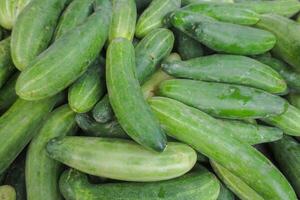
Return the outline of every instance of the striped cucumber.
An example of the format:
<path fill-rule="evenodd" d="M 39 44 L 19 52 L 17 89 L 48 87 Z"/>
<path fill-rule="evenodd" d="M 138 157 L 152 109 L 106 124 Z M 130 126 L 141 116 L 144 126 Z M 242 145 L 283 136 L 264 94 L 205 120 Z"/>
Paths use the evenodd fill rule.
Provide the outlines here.
<path fill-rule="evenodd" d="M 108 30 L 111 17 L 111 5 L 110 0 L 103 0 L 94 14 L 89 17 L 83 24 L 73 29 L 58 39 L 44 52 L 33 61 L 31 67 L 22 72 L 18 79 L 16 86 L 16 93 L 22 98 L 28 100 L 33 100 L 42 99 L 56 94 L 63 90 L 67 87 L 83 74 L 87 69 L 90 63 L 95 59 L 105 42 L 108 34 Z"/>
<path fill-rule="evenodd" d="M 219 193 L 220 187 L 219 182 L 213 174 L 205 169 L 203 167 L 202 169 L 196 170 L 176 179 L 152 183 L 113 183 L 94 185 L 89 182 L 87 176 L 75 170 L 68 170 L 63 173 L 60 179 L 60 188 L 66 200 L 77 200 L 75 199 L 86 200 L 90 199 L 97 200 L 109 200 L 113 199 L 132 200 L 181 200 L 185 199 L 194 200 L 216 200 Z"/>
<path fill-rule="evenodd" d="M 222 184 L 220 184 L 220 192 L 218 197 L 217 200 L 233 200 L 235 199 L 234 195 L 227 187 Z"/>
<path fill-rule="evenodd" d="M 271 93 L 282 93 L 287 90 L 287 86 L 284 79 L 274 70 L 270 67 L 249 57 L 234 55 L 226 55 L 216 54 L 214 55 L 196 58 L 186 61 L 179 61 L 167 64 L 162 65 L 163 70 L 169 74 L 176 77 L 181 78 L 186 78 L 205 81 L 216 82 L 229 83 L 249 86 L 264 90 Z"/>
<path fill-rule="evenodd" d="M 152 31 L 156 29 L 164 26 L 163 21 L 164 17 L 171 12 L 179 8 L 181 4 L 181 0 L 163 0 L 165 1 L 157 0 L 153 0 L 150 4 L 144 11 L 139 18 L 137 22 L 135 36 L 138 38 L 142 38 Z"/>
<path fill-rule="evenodd" d="M 10 41 L 11 41 L 10 37 L 9 37 L 1 41 L 0 42 L 0 88 L 3 86 L 10 76 L 15 70 L 15 68 L 13 64 L 10 52 Z"/>
<path fill-rule="evenodd" d="M 54 139 L 48 143 L 47 148 L 50 157 L 80 171 L 97 176 L 128 181 L 142 182 L 166 180 L 181 176 L 190 170 L 194 165 L 197 159 L 196 152 L 190 147 L 181 143 L 170 142 L 164 152 L 160 153 L 149 150 L 146 149 L 132 141 L 123 139 L 100 138 L 78 137 L 66 137 L 62 138 Z"/>
<path fill-rule="evenodd" d="M 33 66 L 33 62 L 39 54 L 43 52 L 48 46 L 51 40 L 57 24 L 58 19 L 68 0 L 47 0 L 43 1 L 37 0 L 32 0 L 25 8 L 18 17 L 15 24 L 12 32 L 11 45 L 11 53 L 13 61 L 16 67 L 21 71 L 29 67 Z"/>
<path fill-rule="evenodd" d="M 111 42 L 107 51 L 106 64 L 106 80 L 110 103 L 120 124 L 127 134 L 137 142 L 147 148 L 157 151 L 162 151 L 165 149 L 167 141 L 165 135 L 147 103 L 144 99 L 138 80 L 136 79 L 134 47 L 130 41 L 119 37 Z M 123 102 L 128 104 L 124 106 Z"/>
<path fill-rule="evenodd" d="M 135 0 L 112 0 L 112 21 L 109 32 L 109 40 L 110 42 L 114 39 L 121 37 L 121 38 L 125 38 L 131 41 L 133 40 L 135 29 L 137 14 L 137 10 Z"/>
<path fill-rule="evenodd" d="M 18 98 L 16 93 L 15 90 L 15 86 L 17 79 L 19 75 L 19 74 L 17 71 L 5 84 L 0 90 L 0 111 L 2 112 L 7 110 L 17 99 Z"/>
<path fill-rule="evenodd" d="M 47 118 L 44 123 L 42 127 L 37 134 L 30 144 L 27 152 L 26 161 L 26 181 L 27 199 L 34 200 L 58 200 L 62 199 L 58 186 L 58 180 L 60 173 L 61 168 L 61 164 L 55 161 L 48 157 L 47 153 L 45 148 L 49 140 L 50 140 L 56 137 L 61 137 L 67 135 L 74 134 L 76 131 L 75 113 L 72 111 L 68 105 L 63 105 L 53 111 Z"/>
<path fill-rule="evenodd" d="M 207 113 L 217 117 L 235 119 L 261 118 L 280 115 L 285 112 L 288 106 L 286 101 L 280 97 L 254 88 L 244 86 L 229 84 L 219 83 L 180 79 L 166 80 L 160 85 L 159 92 L 160 95 L 175 99 L 183 102 L 188 105 L 195 107 Z"/>
<path fill-rule="evenodd" d="M 16 194 L 15 190 L 12 186 L 6 185 L 2 186 L 0 186 L 0 199 L 3 200 L 16 200 Z"/>
<path fill-rule="evenodd" d="M 265 199 L 279 200 L 284 199 L 296 200 L 297 198 L 291 186 L 285 178 L 273 164 L 253 147 L 247 144 L 229 136 L 224 130 L 223 126 L 218 125 L 218 121 L 201 111 L 174 100 L 162 97 L 154 97 L 149 100 L 149 102 L 154 112 L 168 135 L 191 146 L 195 149 L 211 159 L 214 160 L 240 178 Z"/>

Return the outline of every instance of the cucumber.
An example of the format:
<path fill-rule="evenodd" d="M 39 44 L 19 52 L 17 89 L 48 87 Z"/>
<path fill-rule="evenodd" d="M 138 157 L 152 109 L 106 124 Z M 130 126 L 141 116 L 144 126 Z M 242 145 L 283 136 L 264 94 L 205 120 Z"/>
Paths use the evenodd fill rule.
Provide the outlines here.
<path fill-rule="evenodd" d="M 200 14 L 196 15 L 191 14 L 190 12 L 179 10 L 171 15 L 171 22 L 174 27 L 189 35 L 191 37 L 202 43 L 211 49 L 218 52 L 222 52 L 230 54 L 249 55 L 254 55 L 261 54 L 268 51 L 273 48 L 276 42 L 275 36 L 270 32 L 251 27 L 244 26 L 240 25 L 217 21 L 209 17 Z"/>
<path fill-rule="evenodd" d="M 167 144 L 166 136 L 165 135 L 147 103 L 144 99 L 138 80 L 136 79 L 134 47 L 130 41 L 119 37 L 111 42 L 107 51 L 106 67 L 106 78 L 107 88 L 111 105 L 121 126 L 129 136 L 144 147 L 157 151 L 163 151 Z M 126 102 L 126 106 L 122 103 Z"/>
<path fill-rule="evenodd" d="M 64 8 L 68 0 L 47 0 L 43 1 L 37 0 L 32 0 L 24 9 L 18 17 L 15 24 L 12 32 L 11 45 L 11 53 L 13 61 L 16 67 L 21 71 L 29 67 L 33 66 L 33 60 L 48 47 L 56 27 L 60 14 Z"/>
<path fill-rule="evenodd" d="M 26 101 L 19 98 L 0 118 L 0 143 L 2 144 L 0 147 L 0 175 L 4 172 L 14 160 L 17 156 L 22 150 L 29 142 L 36 133 L 43 119 L 51 110 L 54 106 L 56 102 L 58 97 L 57 96 L 50 98 L 38 101 Z"/>
<path fill-rule="evenodd" d="M 18 98 L 16 93 L 15 90 L 15 86 L 17 79 L 19 75 L 19 74 L 17 71 L 6 83 L 0 90 L 0 111 L 2 112 L 7 110 L 17 99 Z"/>
<path fill-rule="evenodd" d="M 299 169 L 300 161 L 300 145 L 296 140 L 291 137 L 287 136 L 284 136 L 283 139 L 273 143 L 270 143 L 271 150 L 274 156 L 274 157 L 283 173 L 284 173 L 294 188 L 299 197 L 300 195 L 300 167 Z"/>
<path fill-rule="evenodd" d="M 197 159 L 196 152 L 190 147 L 185 144 L 170 142 L 164 152 L 159 153 L 146 149 L 132 141 L 122 139 L 100 138 L 78 137 L 65 137 L 63 138 L 53 139 L 48 143 L 47 148 L 50 157 L 82 172 L 97 176 L 120 180 L 142 182 L 166 180 L 181 176 L 190 170 L 194 165 Z"/>
<path fill-rule="evenodd" d="M 251 58 L 243 56 L 233 55 L 226 55 L 216 54 L 214 55 L 196 58 L 186 61 L 179 61 L 167 64 L 163 64 L 162 67 L 164 71 L 173 76 L 180 78 L 186 78 L 214 82 L 230 83 L 235 84 L 244 85 L 264 90 L 271 93 L 282 93 L 287 90 L 287 86 L 284 79 L 274 70 L 270 67 Z"/>
<path fill-rule="evenodd" d="M 109 32 L 109 40 L 110 42 L 114 39 L 121 37 L 121 38 L 125 38 L 131 41 L 133 40 L 135 29 L 137 14 L 137 10 L 135 0 L 112 0 L 112 21 Z"/>
<path fill-rule="evenodd" d="M 265 199 L 279 200 L 280 199 L 291 199 L 296 200 L 297 198 L 292 188 L 286 179 L 272 163 L 253 147 L 247 144 L 229 136 L 224 130 L 223 126 L 218 125 L 218 121 L 201 111 L 174 100 L 162 97 L 152 97 L 149 101 L 151 107 L 168 135 L 191 146 L 196 150 L 213 160 L 214 160 L 240 178 Z"/>
<path fill-rule="evenodd" d="M 153 0 L 150 4 L 144 11 L 139 18 L 137 22 L 136 28 L 135 35 L 138 38 L 142 38 L 144 37 L 153 30 L 164 26 L 163 21 L 164 17 L 171 12 L 174 11 L 179 8 L 181 4 L 181 0 L 163 0 L 165 1 L 157 0 Z"/>
<path fill-rule="evenodd" d="M 12 186 L 6 185 L 2 186 L 0 186 L 0 199 L 3 200 L 16 200 L 16 194 L 15 190 Z"/>
<path fill-rule="evenodd" d="M 109 200 L 113 199 L 132 200 L 181 200 L 185 199 L 194 200 L 215 200 L 219 193 L 220 187 L 219 182 L 213 174 L 205 169 L 201 169 L 189 173 L 181 177 L 171 180 L 152 183 L 113 183 L 94 185 L 89 182 L 86 175 L 74 170 L 65 171 L 60 178 L 60 188 L 66 200 L 77 200 L 75 199 L 86 200 L 90 199 L 97 200 Z"/>
<path fill-rule="evenodd" d="M 280 115 L 286 111 L 288 106 L 287 102 L 279 96 L 276 96 L 258 89 L 244 86 L 229 84 L 197 81 L 193 80 L 175 79 L 165 81 L 161 84 L 158 92 L 161 96 L 165 96 L 171 98 L 181 101 L 186 104 L 197 108 L 216 117 L 234 119 L 250 119 L 261 118 Z"/>
<path fill-rule="evenodd" d="M 106 123 L 110 121 L 114 118 L 114 113 L 110 104 L 109 100 L 109 96 L 107 95 L 105 95 L 94 107 L 92 111 L 93 117 L 97 122 L 102 123 Z"/>
<path fill-rule="evenodd" d="M 60 173 L 61 168 L 61 164 L 55 161 L 48 157 L 47 153 L 45 148 L 49 140 L 50 140 L 56 137 L 62 137 L 66 135 L 74 134 L 76 131 L 75 113 L 72 111 L 68 105 L 63 105 L 53 111 L 47 118 L 38 133 L 33 139 L 30 144 L 27 152 L 26 161 L 26 179 L 27 199 L 34 200 L 41 200 L 39 199 L 48 200 L 58 200 L 62 199 L 58 186 L 58 180 Z"/>
<path fill-rule="evenodd" d="M 255 25 L 258 27 L 267 30 L 271 32 L 276 36 L 277 40 L 275 47 L 272 49 L 272 53 L 286 62 L 294 68 L 295 70 L 300 71 L 299 67 L 300 65 L 300 58 L 296 52 L 300 52 L 300 38 L 299 34 L 300 28 L 300 24 L 292 20 L 278 15 L 272 14 L 261 15 L 261 20 Z"/>
<path fill-rule="evenodd" d="M 227 187 L 222 184 L 220 184 L 220 192 L 218 197 L 217 200 L 233 200 L 235 199 L 234 195 Z"/>
<path fill-rule="evenodd" d="M 300 109 L 300 95 L 297 93 L 290 93 L 288 97 L 288 99 L 291 104 L 292 105 L 299 109 Z"/>
<path fill-rule="evenodd" d="M 234 1 L 232 0 L 182 0 L 182 5 L 184 6 L 190 4 L 198 3 L 209 2 L 224 3 L 234 3 Z"/>
<path fill-rule="evenodd" d="M 15 70 L 15 68 L 12 61 L 10 53 L 10 41 L 11 41 L 10 37 L 9 37 L 1 41 L 0 42 L 0 88 L 2 87 Z"/>
<path fill-rule="evenodd" d="M 106 89 L 105 87 L 105 83 L 104 76 L 105 76 L 104 67 L 100 62 L 95 61 L 82 76 L 71 85 L 68 90 L 68 101 L 70 106 L 72 110 L 78 113 L 84 113 L 90 111 L 94 106 L 101 98 L 104 94 Z"/>
<path fill-rule="evenodd" d="M 28 100 L 37 100 L 52 96 L 58 93 L 66 88 L 84 73 L 89 65 L 94 60 L 104 44 L 107 38 L 109 25 L 111 17 L 110 8 L 111 8 L 111 4 L 109 0 L 103 0 L 102 3 L 95 13 L 88 18 L 85 23 L 73 29 L 58 39 L 44 52 L 33 61 L 31 67 L 22 72 L 18 79 L 16 86 L 16 93 L 22 98 Z"/>

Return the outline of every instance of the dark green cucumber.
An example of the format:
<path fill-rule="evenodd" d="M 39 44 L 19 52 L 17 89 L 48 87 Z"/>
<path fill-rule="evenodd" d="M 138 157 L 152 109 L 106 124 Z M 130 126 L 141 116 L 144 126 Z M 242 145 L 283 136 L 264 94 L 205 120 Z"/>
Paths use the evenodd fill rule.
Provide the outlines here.
<path fill-rule="evenodd" d="M 235 198 L 233 193 L 225 186 L 223 185 L 225 184 L 220 184 L 220 192 L 218 197 L 217 200 L 234 200 Z"/>
<path fill-rule="evenodd" d="M 90 111 L 94 106 L 101 98 L 104 94 L 106 89 L 105 84 L 104 75 L 105 77 L 104 66 L 97 61 L 91 65 L 86 72 L 69 87 L 68 94 L 68 101 L 71 108 L 73 110 L 78 113 L 84 113 Z"/>
<path fill-rule="evenodd" d="M 54 106 L 56 102 L 58 97 L 56 95 L 55 97 L 49 98 L 43 100 L 37 101 L 26 101 L 19 98 L 0 118 L 0 144 L 1 142 L 0 151 L 0 174 L 2 174 L 9 166 L 17 156 L 34 136 L 36 133 L 44 117 L 51 111 Z"/>
<path fill-rule="evenodd" d="M 37 56 L 47 48 L 51 40 L 57 24 L 58 19 L 68 0 L 47 0 L 43 1 L 37 0 L 32 0 L 24 9 L 18 17 L 12 32 L 11 45 L 11 53 L 13 61 L 16 67 L 21 71 L 27 68 L 32 66 L 32 61 L 36 59 Z"/>
<path fill-rule="evenodd" d="M 0 90 L 0 112 L 6 111 L 17 99 L 18 98 L 16 93 L 15 90 L 15 86 L 17 79 L 19 75 L 18 71 L 17 73 L 16 73 L 12 76 Z"/>
<path fill-rule="evenodd" d="M 89 17 L 84 23 L 68 32 L 68 34 L 63 35 L 57 40 L 44 52 L 33 61 L 31 67 L 22 72 L 18 79 L 16 86 L 16 93 L 22 98 L 28 100 L 33 100 L 42 99 L 56 94 L 65 89 L 85 72 L 91 62 L 93 62 L 96 57 L 103 46 L 107 38 L 109 25 L 111 18 L 111 5 L 110 0 L 103 0 L 101 4 L 94 14 Z"/>
<path fill-rule="evenodd" d="M 92 111 L 93 117 L 97 122 L 102 123 L 106 123 L 110 121 L 114 118 L 114 113 L 110 104 L 109 100 L 109 96 L 107 95 L 105 95 L 94 107 Z"/>
<path fill-rule="evenodd" d="M 68 105 L 63 105 L 52 112 L 47 118 L 44 123 L 42 127 L 37 134 L 30 143 L 26 158 L 26 181 L 27 199 L 34 200 L 58 200 L 62 199 L 59 189 L 58 184 L 58 180 L 60 173 L 61 168 L 61 164 L 54 160 L 48 157 L 47 153 L 45 148 L 49 140 L 58 137 L 75 134 L 76 130 L 75 114 Z"/>
<path fill-rule="evenodd" d="M 276 36 L 277 40 L 276 44 L 272 51 L 275 55 L 283 60 L 293 67 L 295 70 L 300 71 L 299 67 L 300 65 L 300 58 L 297 53 L 300 51 L 300 37 L 299 33 L 300 29 L 300 24 L 292 20 L 278 15 L 272 14 L 261 15 L 261 20 L 255 25 L 258 27 L 267 30 L 271 32 Z"/>
<path fill-rule="evenodd" d="M 125 0 L 127 1 L 121 0 L 112 0 L 112 21 L 109 32 L 109 41 L 111 42 L 113 39 L 121 37 L 129 40 L 132 41 L 134 36 L 137 14 L 137 10 L 135 0 Z"/>
<path fill-rule="evenodd" d="M 150 4 L 144 11 L 139 18 L 137 22 L 135 36 L 138 38 L 142 38 L 152 31 L 158 28 L 163 27 L 163 20 L 166 15 L 175 10 L 179 8 L 181 4 L 181 0 L 163 0 L 165 1 L 157 0 L 153 0 Z"/>
<path fill-rule="evenodd" d="M 160 85 L 159 92 L 160 95 L 175 99 L 202 110 L 207 113 L 217 117 L 234 119 L 261 118 L 280 115 L 286 111 L 288 105 L 286 101 L 280 97 L 254 88 L 244 86 L 229 84 L 199 81 L 180 79 L 166 80 Z"/>
<path fill-rule="evenodd" d="M 217 21 L 212 18 L 200 14 L 194 15 L 189 12 L 180 10 L 171 15 L 171 23 L 178 29 L 182 31 L 208 47 L 218 52 L 222 52 L 231 54 L 248 55 L 254 55 L 261 54 L 268 51 L 274 47 L 276 40 L 275 36 L 270 32 L 251 27 L 244 26 L 240 25 Z"/>
<path fill-rule="evenodd" d="M 190 4 L 198 3 L 209 2 L 224 3 L 232 3 L 235 1 L 233 0 L 182 0 L 182 5 L 184 6 Z"/>
<path fill-rule="evenodd" d="M 218 121 L 197 109 L 188 106 L 175 100 L 161 97 L 154 97 L 149 100 L 149 102 L 154 112 L 168 135 L 191 146 L 195 149 L 211 159 L 216 161 L 237 176 L 246 183 L 265 199 L 279 200 L 284 199 L 297 200 L 296 196 L 292 188 L 286 179 L 272 163 L 253 147 L 230 136 L 223 130 L 225 130 L 223 126 L 218 125 Z"/>
<path fill-rule="evenodd" d="M 96 200 L 110 200 L 114 199 L 131 200 L 182 200 L 186 199 L 193 200 L 215 200 L 219 193 L 220 187 L 219 182 L 212 173 L 203 168 L 189 173 L 181 177 L 171 180 L 152 183 L 113 183 L 94 185 L 89 182 L 86 175 L 74 170 L 65 171 L 60 178 L 60 188 L 66 200 L 87 200 L 91 199 Z"/>
<path fill-rule="evenodd" d="M 300 163 L 300 144 L 296 140 L 291 137 L 285 135 L 283 139 L 273 143 L 269 143 L 274 156 L 279 166 L 279 167 L 286 176 L 294 188 L 299 197 L 300 195 L 300 167 L 299 169 Z"/>
<path fill-rule="evenodd" d="M 3 200 L 16 200 L 16 194 L 15 190 L 12 186 L 6 185 L 2 186 L 0 186 L 0 199 Z"/>
<path fill-rule="evenodd" d="M 139 83 L 136 77 L 136 71 L 134 47 L 130 41 L 119 37 L 111 42 L 107 51 L 106 64 L 106 80 L 110 103 L 120 124 L 127 134 L 137 142 L 147 148 L 157 151 L 162 151 L 165 149 L 167 141 L 165 135 L 147 103 L 144 99 Z M 126 106 L 122 103 L 126 101 Z"/>
<path fill-rule="evenodd" d="M 208 81 L 213 82 L 219 82 L 236 84 L 249 86 L 264 90 L 271 93 L 282 93 L 287 90 L 287 86 L 284 79 L 274 70 L 270 67 L 249 57 L 234 55 L 226 55 L 216 54 L 214 55 L 196 58 L 186 61 L 179 61 L 167 64 L 163 64 L 162 67 L 164 71 L 173 76 L 180 78 L 188 78 L 198 80 Z"/>
<path fill-rule="evenodd" d="M 12 61 L 10 51 L 10 41 L 11 41 L 10 37 L 9 37 L 1 41 L 0 42 L 0 88 L 2 87 L 11 75 L 15 70 L 15 68 Z"/>
<path fill-rule="evenodd" d="M 291 104 L 292 105 L 299 109 L 300 109 L 300 95 L 297 93 L 290 93 L 288 97 L 288 99 Z"/>
<path fill-rule="evenodd" d="M 181 176 L 190 170 L 195 164 L 197 157 L 196 153 L 190 146 L 180 143 L 170 142 L 164 152 L 158 153 L 144 148 L 133 141 L 123 139 L 119 139 L 86 137 L 65 137 L 51 140 L 47 146 L 47 150 L 51 158 L 52 158 L 80 171 L 97 176 L 121 180 L 142 182 L 166 180 Z"/>

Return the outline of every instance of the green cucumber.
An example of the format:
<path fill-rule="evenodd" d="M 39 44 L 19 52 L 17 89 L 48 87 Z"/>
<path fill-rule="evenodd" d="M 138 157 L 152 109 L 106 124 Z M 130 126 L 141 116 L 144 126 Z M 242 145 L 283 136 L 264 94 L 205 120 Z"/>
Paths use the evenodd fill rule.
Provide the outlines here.
<path fill-rule="evenodd" d="M 62 199 L 58 186 L 58 180 L 60 173 L 61 168 L 61 164 L 54 160 L 48 157 L 47 153 L 45 148 L 49 140 L 50 140 L 56 137 L 60 137 L 72 134 L 76 132 L 75 114 L 68 105 L 63 105 L 56 109 L 48 116 L 38 134 L 33 139 L 30 144 L 27 152 L 26 161 L 26 181 L 27 199 L 34 200 L 58 200 Z"/>
<path fill-rule="evenodd" d="M 227 187 L 222 184 L 220 184 L 221 188 L 220 186 L 220 192 L 218 197 L 217 200 L 233 200 L 235 199 L 234 195 Z"/>
<path fill-rule="evenodd" d="M 137 14 L 137 10 L 135 0 L 112 0 L 112 21 L 109 32 L 109 40 L 110 42 L 114 39 L 121 37 L 121 38 L 125 38 L 131 41 L 133 40 L 135 29 Z"/>
<path fill-rule="evenodd" d="M 10 76 L 15 70 L 15 68 L 12 61 L 10 51 L 10 41 L 11 41 L 10 37 L 9 37 L 1 41 L 0 42 L 0 88 L 3 86 Z"/>
<path fill-rule="evenodd" d="M 286 101 L 280 97 L 254 88 L 244 86 L 229 84 L 219 83 L 180 79 L 166 80 L 160 85 L 159 92 L 160 95 L 175 99 L 183 102 L 188 105 L 195 107 L 207 113 L 217 117 L 233 119 L 263 118 L 266 117 L 279 115 L 285 112 L 288 106 Z"/>
<path fill-rule="evenodd" d="M 234 1 L 232 0 L 182 0 L 182 5 L 185 6 L 185 5 L 198 3 L 209 2 L 224 3 L 234 3 Z"/>
<path fill-rule="evenodd" d="M 226 55 L 216 54 L 214 55 L 196 58 L 186 61 L 179 61 L 167 64 L 163 64 L 162 67 L 164 71 L 173 76 L 180 78 L 187 78 L 206 81 L 215 82 L 229 83 L 249 86 L 264 90 L 271 93 L 282 93 L 287 90 L 287 86 L 284 79 L 274 70 L 270 67 L 251 58 L 243 56 L 233 55 Z"/>
<path fill-rule="evenodd" d="M 163 27 L 163 20 L 166 15 L 175 10 L 179 8 L 181 4 L 181 0 L 163 0 L 165 1 L 157 0 L 153 0 L 150 4 L 144 11 L 139 18 L 137 22 L 135 36 L 138 38 L 142 38 L 152 31 L 158 28 Z"/>
<path fill-rule="evenodd" d="M 82 172 L 97 176 L 121 180 L 142 182 L 166 180 L 181 176 L 190 170 L 194 165 L 197 159 L 196 152 L 190 147 L 185 144 L 170 142 L 164 152 L 160 153 L 149 150 L 146 149 L 132 141 L 123 139 L 100 138 L 78 137 L 65 137 L 51 140 L 47 146 L 47 150 L 50 156 L 50 157 Z"/>
<path fill-rule="evenodd" d="M 267 30 L 271 32 L 276 36 L 277 40 L 276 44 L 272 51 L 275 55 L 283 60 L 293 67 L 295 70 L 300 71 L 299 67 L 300 65 L 300 58 L 296 52 L 300 52 L 300 38 L 299 34 L 300 28 L 300 24 L 292 20 L 278 15 L 272 14 L 261 15 L 261 20 L 255 25 L 258 27 Z"/>
<path fill-rule="evenodd" d="M 22 98 L 28 100 L 37 100 L 52 96 L 58 93 L 66 88 L 84 73 L 87 69 L 90 63 L 93 62 L 99 52 L 103 46 L 107 38 L 109 25 L 111 17 L 111 4 L 109 0 L 103 0 L 102 3 L 92 16 L 88 18 L 85 23 L 73 29 L 66 34 L 62 36 L 57 40 L 44 52 L 33 61 L 31 67 L 22 72 L 18 79 L 16 86 L 16 93 Z"/>
<path fill-rule="evenodd" d="M 101 98 L 104 95 L 105 91 L 105 82 L 104 78 L 105 74 L 103 65 L 96 61 L 96 62 L 92 64 L 82 76 L 78 79 L 69 87 L 68 94 L 68 101 L 71 108 L 73 110 L 78 113 L 84 113 L 90 111 L 94 106 Z"/>
<path fill-rule="evenodd" d="M 16 194 L 15 190 L 12 186 L 6 185 L 2 186 L 0 186 L 0 199 L 3 200 L 16 200 Z"/>
<path fill-rule="evenodd" d="M 294 188 L 299 197 L 300 195 L 300 167 L 299 169 L 300 163 L 300 145 L 296 140 L 291 137 L 285 135 L 283 139 L 273 143 L 270 143 L 271 150 L 273 153 L 274 157 L 283 173 L 284 173 Z"/>
<path fill-rule="evenodd" d="M 105 95 L 94 107 L 92 111 L 93 117 L 97 122 L 102 123 L 106 123 L 110 121 L 114 118 L 114 113 L 110 104 L 109 100 L 109 96 L 107 95 Z"/>
<path fill-rule="evenodd" d="M 14 26 L 12 33 L 11 44 L 11 53 L 13 61 L 16 67 L 21 71 L 27 68 L 32 66 L 32 61 L 41 53 L 47 48 L 51 40 L 57 24 L 58 19 L 68 0 L 47 0 L 43 1 L 37 0 L 32 0 L 19 15 Z"/>
<path fill-rule="evenodd" d="M 10 78 L 0 90 L 0 111 L 2 112 L 7 110 L 17 99 L 18 98 L 16 93 L 15 90 L 15 86 L 17 79 L 19 75 L 19 73 L 17 72 Z"/>
<path fill-rule="evenodd" d="M 200 14 L 196 15 L 186 11 L 179 10 L 171 15 L 171 22 L 174 27 L 182 31 L 208 47 L 213 50 L 230 54 L 249 55 L 254 55 L 261 54 L 268 51 L 274 47 L 276 40 L 275 36 L 270 32 L 251 27 L 244 26 L 240 25 L 217 21 L 209 17 Z"/>
<path fill-rule="evenodd" d="M 106 64 L 106 80 L 110 103 L 120 124 L 127 134 L 137 142 L 147 148 L 157 151 L 162 151 L 165 149 L 167 141 L 165 135 L 147 103 L 144 99 L 138 80 L 136 78 L 135 57 L 134 48 L 132 44 L 128 39 L 118 38 L 111 42 L 107 51 Z M 126 101 L 126 106 L 122 103 Z M 135 122 L 139 121 L 139 123 Z"/>
<path fill-rule="evenodd" d="M 219 194 L 220 186 L 219 182 L 215 176 L 210 172 L 203 168 L 202 169 L 196 170 L 176 179 L 151 183 L 113 183 L 94 185 L 89 182 L 86 175 L 74 170 L 65 171 L 60 178 L 60 188 L 66 200 L 74 200 L 78 199 L 83 200 L 87 200 L 91 199 L 96 200 L 109 200 L 113 199 L 132 200 L 181 200 L 185 199 L 194 200 L 215 200 Z"/>
<path fill-rule="evenodd" d="M 288 97 L 288 99 L 291 104 L 292 105 L 299 109 L 300 109 L 300 95 L 297 93 L 290 93 Z"/>
<path fill-rule="evenodd" d="M 292 188 L 286 179 L 272 163 L 253 147 L 230 136 L 224 132 L 224 127 L 219 125 L 217 120 L 206 114 L 196 109 L 174 100 L 162 97 L 152 97 L 149 101 L 151 107 L 168 135 L 191 146 L 195 149 L 211 159 L 216 161 L 237 176 L 246 183 L 265 199 L 279 200 L 284 199 L 296 200 L 297 198 Z"/>

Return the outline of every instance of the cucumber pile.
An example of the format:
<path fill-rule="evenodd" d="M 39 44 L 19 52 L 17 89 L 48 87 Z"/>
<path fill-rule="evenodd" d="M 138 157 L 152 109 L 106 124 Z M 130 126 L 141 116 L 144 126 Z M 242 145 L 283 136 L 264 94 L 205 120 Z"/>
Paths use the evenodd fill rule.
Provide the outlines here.
<path fill-rule="evenodd" d="M 300 2 L 296 0 L 67 0 L 0 0 L 0 200 L 236 200 L 300 200 Z"/>

